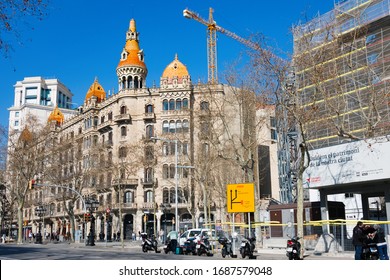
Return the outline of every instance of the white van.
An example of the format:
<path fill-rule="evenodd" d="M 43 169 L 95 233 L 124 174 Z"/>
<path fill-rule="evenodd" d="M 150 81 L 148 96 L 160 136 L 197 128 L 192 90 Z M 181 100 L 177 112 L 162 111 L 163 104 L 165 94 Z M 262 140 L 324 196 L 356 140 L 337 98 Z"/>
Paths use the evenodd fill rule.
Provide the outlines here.
<path fill-rule="evenodd" d="M 210 236 L 209 233 L 209 229 L 205 228 L 198 228 L 194 229 L 190 229 L 181 234 L 179 238 L 179 246 L 183 246 L 185 241 L 189 238 L 201 235 L 201 236 L 208 235 L 209 235 L 210 239 L 209 240 L 214 242 L 215 240 L 215 232 L 216 231 L 212 230 L 213 236 Z M 214 245 L 216 244 L 212 244 Z"/>

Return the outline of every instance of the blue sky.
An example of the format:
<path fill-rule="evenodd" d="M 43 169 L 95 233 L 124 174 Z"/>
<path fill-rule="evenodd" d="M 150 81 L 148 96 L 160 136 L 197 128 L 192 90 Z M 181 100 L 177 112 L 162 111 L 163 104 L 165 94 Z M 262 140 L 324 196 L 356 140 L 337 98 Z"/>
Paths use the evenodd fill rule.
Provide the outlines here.
<path fill-rule="evenodd" d="M 57 78 L 67 86 L 74 93 L 73 102 L 80 106 L 83 102 L 87 91 L 96 76 L 106 92 L 118 89 L 116 71 L 121 51 L 125 43 L 125 33 L 128 28 L 130 19 L 135 18 L 140 38 L 140 46 L 144 51 L 146 64 L 148 69 L 147 86 L 151 87 L 154 81 L 158 87 L 160 77 L 165 68 L 174 58 L 177 52 L 180 61 L 187 66 L 193 82 L 207 81 L 206 27 L 197 21 L 184 18 L 182 12 L 186 7 L 208 20 L 209 7 L 214 8 L 214 19 L 220 26 L 245 38 L 255 33 L 262 33 L 284 51 L 290 53 L 292 49 L 292 37 L 290 33 L 291 26 L 301 20 L 315 16 L 318 12 L 322 14 L 333 8 L 334 0 L 234 0 L 148 0 L 136 1 L 114 0 L 109 1 L 75 0 L 64 1 L 58 0 L 51 0 L 47 17 L 42 21 L 34 21 L 28 26 L 20 25 L 23 44 L 16 44 L 8 59 L 0 54 L 0 125 L 8 126 L 9 113 L 7 109 L 13 105 L 14 90 L 13 85 L 27 76 L 41 76 L 45 78 Z M 220 77 L 228 64 L 233 62 L 247 49 L 244 45 L 222 34 L 218 34 L 217 44 L 218 70 Z"/>

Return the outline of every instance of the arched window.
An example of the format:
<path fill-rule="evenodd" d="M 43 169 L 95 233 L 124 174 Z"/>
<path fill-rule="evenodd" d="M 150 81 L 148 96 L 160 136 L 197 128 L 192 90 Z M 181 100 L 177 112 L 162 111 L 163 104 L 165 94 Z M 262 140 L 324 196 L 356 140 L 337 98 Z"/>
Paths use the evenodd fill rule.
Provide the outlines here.
<path fill-rule="evenodd" d="M 177 144 L 177 150 L 179 151 L 177 151 L 180 156 L 181 154 L 182 148 L 182 144 L 179 140 Z"/>
<path fill-rule="evenodd" d="M 179 97 L 179 99 L 176 99 L 176 110 L 181 110 L 182 105 L 182 101 Z"/>
<path fill-rule="evenodd" d="M 152 146 L 146 146 L 145 149 L 145 159 L 148 161 L 152 161 L 154 158 L 154 147 Z"/>
<path fill-rule="evenodd" d="M 107 187 L 111 187 L 112 181 L 112 175 L 113 174 L 109 173 L 107 175 L 107 182 L 106 180 L 107 184 L 106 182 Z"/>
<path fill-rule="evenodd" d="M 169 177 L 169 169 L 167 164 L 164 164 L 163 167 L 163 173 L 162 171 L 163 175 L 162 173 L 164 179 L 168 179 Z"/>
<path fill-rule="evenodd" d="M 168 121 L 163 121 L 163 127 L 162 132 L 164 133 L 168 133 L 169 131 L 169 125 Z"/>
<path fill-rule="evenodd" d="M 178 203 L 184 203 L 185 201 L 184 197 L 183 196 L 183 190 L 182 188 L 178 188 Z"/>
<path fill-rule="evenodd" d="M 177 120 L 179 121 L 176 121 L 176 133 L 181 133 L 182 131 L 182 124 L 181 120 Z"/>
<path fill-rule="evenodd" d="M 149 125 L 147 126 L 146 127 L 146 138 L 149 139 L 154 136 L 154 129 L 153 125 Z"/>
<path fill-rule="evenodd" d="M 125 147 L 120 147 L 119 150 L 119 158 L 125 158 L 127 155 L 127 148 Z"/>
<path fill-rule="evenodd" d="M 168 100 L 164 99 L 163 102 L 163 111 L 168 111 L 169 109 L 169 105 Z"/>
<path fill-rule="evenodd" d="M 189 172 L 189 168 L 182 168 L 183 173 L 182 174 L 182 178 L 188 178 Z M 191 164 L 186 163 L 185 166 L 189 166 Z"/>
<path fill-rule="evenodd" d="M 119 172 L 120 174 L 120 179 L 125 179 L 126 177 L 126 171 L 123 167 L 122 170 L 121 168 Z"/>
<path fill-rule="evenodd" d="M 153 169 L 149 167 L 150 168 L 146 168 L 144 171 L 144 182 L 147 183 L 152 183 L 153 181 Z"/>
<path fill-rule="evenodd" d="M 202 111 L 209 110 L 209 103 L 205 101 L 202 101 L 200 104 L 200 108 Z"/>
<path fill-rule="evenodd" d="M 175 121 L 171 120 L 169 124 L 169 133 L 175 133 L 176 129 Z"/>
<path fill-rule="evenodd" d="M 182 102 L 182 105 L 183 109 L 188 109 L 188 99 L 186 98 L 184 98 Z"/>
<path fill-rule="evenodd" d="M 165 156 L 169 155 L 169 147 L 167 142 L 164 142 L 162 146 L 162 152 L 163 156 Z"/>
<path fill-rule="evenodd" d="M 164 188 L 163 191 L 163 203 L 170 203 L 169 198 L 169 192 L 168 188 Z"/>
<path fill-rule="evenodd" d="M 169 102 L 169 110 L 175 110 L 175 100 L 174 99 L 170 99 Z"/>
<path fill-rule="evenodd" d="M 102 173 L 99 178 L 99 183 L 97 184 L 101 187 L 105 186 L 104 185 L 104 176 Z"/>
<path fill-rule="evenodd" d="M 150 190 L 148 190 L 144 192 L 144 202 L 152 202 L 154 201 L 153 196 L 153 192 Z"/>
<path fill-rule="evenodd" d="M 188 120 L 183 120 L 183 126 L 182 124 L 183 128 L 181 129 L 183 129 L 183 133 L 188 133 L 189 131 L 189 124 Z"/>
<path fill-rule="evenodd" d="M 124 203 L 134 203 L 134 195 L 133 191 L 127 191 L 126 193 L 125 191 L 124 198 Z"/>
<path fill-rule="evenodd" d="M 205 134 L 203 135 L 208 135 L 209 133 L 209 122 L 202 122 L 200 125 L 200 129 L 201 133 Z"/>
<path fill-rule="evenodd" d="M 112 162 L 112 152 L 110 151 L 109 150 L 107 160 L 108 164 L 111 164 Z"/>
<path fill-rule="evenodd" d="M 172 163 L 169 167 L 169 175 L 172 180 L 175 176 L 175 165 L 173 164 Z"/>
<path fill-rule="evenodd" d="M 146 105 L 145 109 L 145 113 L 153 113 L 153 105 L 149 104 L 147 105 Z"/>
<path fill-rule="evenodd" d="M 121 106 L 120 109 L 120 114 L 126 114 L 127 112 L 127 107 L 125 106 Z"/>
<path fill-rule="evenodd" d="M 131 89 L 132 87 L 133 89 L 133 80 L 132 76 L 130 76 L 127 78 L 128 80 L 127 88 Z"/>
<path fill-rule="evenodd" d="M 126 81 L 125 77 L 123 77 L 121 83 L 121 89 L 125 89 L 126 87 Z"/>
<path fill-rule="evenodd" d="M 176 147 L 174 142 L 170 142 L 170 153 L 171 155 L 175 155 L 175 151 Z"/>
<path fill-rule="evenodd" d="M 127 135 L 127 130 L 125 126 L 122 126 L 121 129 L 121 136 L 123 137 Z"/>
<path fill-rule="evenodd" d="M 183 142 L 182 149 L 183 156 L 184 155 L 188 155 L 188 142 Z"/>
<path fill-rule="evenodd" d="M 175 189 L 173 188 L 172 187 L 169 191 L 169 197 L 170 203 L 175 203 L 176 201 L 175 196 L 176 198 L 175 193 Z"/>

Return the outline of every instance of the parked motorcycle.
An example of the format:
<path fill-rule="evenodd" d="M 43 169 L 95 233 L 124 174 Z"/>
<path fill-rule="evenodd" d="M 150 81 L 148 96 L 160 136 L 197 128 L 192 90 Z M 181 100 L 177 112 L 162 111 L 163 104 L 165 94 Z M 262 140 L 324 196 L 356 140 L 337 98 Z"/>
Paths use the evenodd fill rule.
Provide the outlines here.
<path fill-rule="evenodd" d="M 299 241 L 300 238 L 298 237 L 294 237 L 288 240 L 287 241 L 286 256 L 287 256 L 289 260 L 300 260 L 300 253 L 301 245 Z"/>
<path fill-rule="evenodd" d="M 365 260 L 377 260 L 379 259 L 379 255 L 376 243 L 368 243 L 363 246 L 362 255 L 362 259 Z"/>
<path fill-rule="evenodd" d="M 176 246 L 177 242 L 175 239 L 174 241 L 168 238 L 165 242 L 165 244 L 163 248 L 163 249 L 166 255 L 167 254 L 170 252 L 170 251 L 174 253 L 175 255 L 176 251 Z"/>
<path fill-rule="evenodd" d="M 222 257 L 224 258 L 228 255 L 233 258 L 237 258 L 237 255 L 234 255 L 233 252 L 232 248 L 232 244 L 231 240 L 226 237 L 220 237 L 218 240 L 219 243 L 223 246 L 221 250 Z"/>
<path fill-rule="evenodd" d="M 196 251 L 198 256 L 202 256 L 200 255 L 205 254 L 208 256 L 213 256 L 213 254 L 211 251 L 211 247 L 208 236 L 202 236 L 198 241 L 196 245 Z"/>
<path fill-rule="evenodd" d="M 156 253 L 160 253 L 157 248 L 157 241 L 154 236 L 153 234 L 150 239 L 148 238 L 147 237 L 147 233 L 143 233 L 145 232 L 141 233 L 142 243 L 142 251 L 146 253 L 146 252 L 151 251 L 155 251 Z"/>
<path fill-rule="evenodd" d="M 252 238 L 243 238 L 241 242 L 240 251 L 242 258 L 244 258 L 248 255 L 249 259 L 256 259 L 256 256 L 253 255 L 255 247 L 255 243 L 256 241 L 255 237 L 250 237 Z"/>
<path fill-rule="evenodd" d="M 190 254 L 196 255 L 197 251 L 196 253 L 197 238 L 195 237 L 190 237 L 192 238 L 188 238 L 184 243 L 184 244 L 182 248 L 183 254 L 187 255 Z"/>

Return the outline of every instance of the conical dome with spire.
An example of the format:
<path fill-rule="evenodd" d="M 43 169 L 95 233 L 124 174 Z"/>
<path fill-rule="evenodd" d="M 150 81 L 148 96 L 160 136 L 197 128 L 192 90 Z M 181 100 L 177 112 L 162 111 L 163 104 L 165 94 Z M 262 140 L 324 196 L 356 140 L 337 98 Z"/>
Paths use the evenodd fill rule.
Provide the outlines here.
<path fill-rule="evenodd" d="M 165 69 L 162 75 L 163 79 L 164 78 L 172 79 L 174 77 L 178 77 L 180 78 L 184 76 L 188 76 L 190 74 L 189 73 L 186 66 L 181 62 L 178 59 L 178 55 L 176 54 L 174 59 Z"/>
<path fill-rule="evenodd" d="M 63 114 L 58 107 L 57 105 L 48 117 L 48 122 L 50 123 L 55 121 L 56 123 L 56 125 L 61 125 L 64 121 L 64 116 Z"/>
<path fill-rule="evenodd" d="M 137 31 L 136 30 L 136 24 L 134 19 L 131 19 L 128 32 L 127 33 L 126 38 L 126 42 L 123 53 L 117 68 L 125 66 L 138 66 L 146 69 L 146 66 L 143 60 L 143 55 L 142 51 L 139 46 L 138 35 Z"/>
<path fill-rule="evenodd" d="M 97 101 L 98 103 L 101 102 L 106 99 L 106 93 L 103 88 L 98 81 L 98 80 L 99 79 L 95 78 L 94 82 L 90 87 L 86 95 L 85 101 L 87 101 L 92 97 L 94 96 L 97 97 Z"/>
<path fill-rule="evenodd" d="M 116 69 L 119 85 L 119 90 L 135 89 L 144 87 L 146 83 L 147 70 L 146 66 L 144 62 L 144 54 L 142 49 L 140 49 L 139 42 L 139 34 L 136 29 L 136 24 L 134 19 L 130 20 L 129 28 L 126 33 L 126 43 L 122 51 L 121 55 L 120 60 Z"/>

